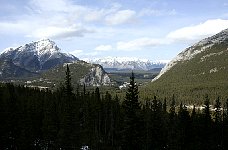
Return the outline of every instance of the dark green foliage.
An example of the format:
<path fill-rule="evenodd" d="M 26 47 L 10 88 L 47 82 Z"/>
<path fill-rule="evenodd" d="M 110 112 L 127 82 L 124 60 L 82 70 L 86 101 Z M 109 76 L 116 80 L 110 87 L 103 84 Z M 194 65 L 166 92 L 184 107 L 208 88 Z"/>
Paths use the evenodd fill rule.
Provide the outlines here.
<path fill-rule="evenodd" d="M 120 99 L 117 95 L 113 97 L 108 91 L 102 94 L 99 88 L 95 88 L 93 92 L 88 92 L 85 87 L 79 87 L 75 94 L 71 85 L 70 71 L 68 67 L 65 77 L 66 82 L 55 91 L 35 89 L 9 84 L 0 84 L 0 149 L 46 149 L 50 150 L 63 149 L 67 150 L 79 149 L 85 146 L 95 150 L 119 150 L 123 149 L 146 150 L 159 150 L 163 149 L 176 150 L 201 150 L 228 149 L 228 117 L 227 113 L 228 103 L 227 99 L 222 110 L 221 99 L 217 98 L 214 104 L 215 112 L 211 109 L 209 96 L 205 97 L 204 108 L 202 111 L 197 111 L 195 106 L 190 112 L 184 102 L 179 104 L 179 107 L 176 106 L 176 98 L 174 95 L 170 98 L 164 99 L 163 104 L 156 95 L 151 99 L 147 99 L 144 106 L 139 105 L 138 88 L 134 80 L 134 74 L 132 74 L 126 96 L 121 106 Z"/>
<path fill-rule="evenodd" d="M 135 149 L 141 149 L 140 136 L 140 125 L 141 127 L 140 120 L 140 109 L 138 95 L 138 87 L 135 81 L 134 73 L 132 71 L 132 74 L 130 78 L 130 84 L 127 90 L 125 99 L 122 105 L 122 106 L 124 110 L 124 118 L 123 141 L 123 145 L 124 149 L 130 149 L 128 150 Z"/>
<path fill-rule="evenodd" d="M 71 76 L 68 64 L 67 63 L 67 67 L 65 81 L 65 88 L 66 96 L 68 97 L 73 95 L 73 94 L 72 91 L 73 93 L 73 88 L 71 84 Z"/>
<path fill-rule="evenodd" d="M 211 120 L 210 104 L 210 101 L 208 96 L 207 94 L 205 98 L 204 105 L 203 114 L 205 122 L 205 126 L 209 125 Z"/>
<path fill-rule="evenodd" d="M 187 112 L 187 107 L 184 105 L 183 107 L 182 103 L 181 103 L 178 114 L 179 125 L 177 125 L 181 128 L 179 130 L 180 134 L 179 132 L 180 140 L 179 138 L 180 149 L 186 149 L 184 148 L 188 149 L 189 148 L 185 148 L 191 146 L 191 134 L 190 136 L 191 132 L 191 128 L 190 117 L 188 110 Z"/>
<path fill-rule="evenodd" d="M 36 80 L 36 82 L 33 82 L 32 85 L 40 85 L 50 87 L 54 87 L 54 84 L 59 86 L 60 83 L 65 81 L 63 77 L 66 75 L 67 66 L 70 67 L 71 75 L 71 82 L 72 86 L 76 87 L 79 83 L 80 79 L 81 79 L 88 73 L 91 68 L 95 67 L 95 65 L 92 65 L 87 63 L 83 61 L 76 61 L 78 62 L 71 63 L 68 65 L 60 65 L 48 70 L 43 72 L 37 77 L 35 77 L 32 79 L 30 80 Z M 42 79 L 42 81 L 39 80 Z"/>
<path fill-rule="evenodd" d="M 220 97 L 218 97 L 215 102 L 214 108 L 215 110 L 214 117 L 215 115 L 215 122 L 218 123 L 222 121 L 222 115 L 221 117 L 222 112 L 221 114 L 222 109 L 221 111 L 221 106 Z"/>
<path fill-rule="evenodd" d="M 222 104 L 226 100 L 228 93 L 228 80 L 227 76 L 228 72 L 227 65 L 228 67 L 228 55 L 227 51 L 228 43 L 227 39 L 214 45 L 206 47 L 202 47 L 206 49 L 195 55 L 192 59 L 183 61 L 178 61 L 176 65 L 175 65 L 168 71 L 164 74 L 156 81 L 149 84 L 144 88 L 140 89 L 142 96 L 146 93 L 146 97 L 150 97 L 152 98 L 155 94 L 159 96 L 159 98 L 163 99 L 168 96 L 170 96 L 174 93 L 177 97 L 176 102 L 180 102 L 181 101 L 188 104 L 195 104 L 202 105 L 204 96 L 206 93 L 211 98 L 211 102 L 220 96 Z M 196 52 L 202 48 L 200 45 L 196 47 L 192 46 L 190 52 Z M 182 101 L 186 99 L 186 102 Z"/>

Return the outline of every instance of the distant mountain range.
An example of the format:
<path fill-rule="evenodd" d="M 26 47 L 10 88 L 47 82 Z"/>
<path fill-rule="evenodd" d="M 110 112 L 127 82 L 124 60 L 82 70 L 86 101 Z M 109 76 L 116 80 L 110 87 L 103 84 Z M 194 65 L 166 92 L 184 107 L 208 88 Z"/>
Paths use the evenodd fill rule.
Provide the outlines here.
<path fill-rule="evenodd" d="M 108 70 L 112 69 L 123 70 L 150 70 L 156 68 L 162 68 L 166 65 L 168 61 L 167 60 L 161 61 L 153 61 L 146 59 L 142 59 L 127 57 L 106 57 L 102 58 L 86 59 L 82 59 L 84 60 L 91 63 L 98 64 L 102 65 L 104 69 Z"/>

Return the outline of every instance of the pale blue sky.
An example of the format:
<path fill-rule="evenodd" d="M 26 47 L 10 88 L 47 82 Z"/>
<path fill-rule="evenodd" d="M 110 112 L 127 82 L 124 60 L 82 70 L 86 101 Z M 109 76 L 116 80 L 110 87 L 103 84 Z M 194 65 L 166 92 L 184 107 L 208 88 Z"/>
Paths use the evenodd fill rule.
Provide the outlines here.
<path fill-rule="evenodd" d="M 228 28 L 228 0 L 0 0 L 0 52 L 9 47 L 16 47 L 34 41 L 45 38 L 49 38 L 55 41 L 62 51 L 71 53 L 80 58 L 91 58 L 98 57 L 100 58 L 109 56 L 118 57 L 132 57 L 145 58 L 153 60 L 170 60 L 181 51 L 195 42 L 201 39 L 219 32 L 224 29 Z"/>

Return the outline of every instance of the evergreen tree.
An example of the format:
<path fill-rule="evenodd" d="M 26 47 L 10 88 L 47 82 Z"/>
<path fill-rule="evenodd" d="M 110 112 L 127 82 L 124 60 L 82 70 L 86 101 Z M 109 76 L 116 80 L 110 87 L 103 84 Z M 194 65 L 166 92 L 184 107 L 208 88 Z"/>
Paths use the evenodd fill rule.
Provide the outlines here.
<path fill-rule="evenodd" d="M 201 127 L 200 125 L 201 123 L 199 119 L 197 118 L 199 118 L 199 114 L 197 114 L 195 105 L 193 105 L 193 108 L 191 114 L 190 123 L 191 125 L 189 129 L 190 137 L 188 142 L 192 144 L 189 145 L 189 149 L 200 149 L 200 146 L 198 144 L 200 140 L 198 139 L 200 138 L 199 129 L 202 129 L 199 127 Z"/>
<path fill-rule="evenodd" d="M 175 108 L 175 98 L 174 94 L 173 94 L 171 103 L 169 113 L 169 118 L 168 123 L 169 121 L 169 125 L 168 132 L 169 130 L 168 137 L 169 141 L 167 146 L 169 150 L 170 149 L 179 149 L 180 147 L 179 142 L 178 144 L 179 138 L 179 133 L 178 135 L 179 130 L 177 130 L 177 118 Z"/>
<path fill-rule="evenodd" d="M 165 97 L 164 102 L 162 106 L 163 112 L 164 113 L 168 112 L 167 111 L 167 101 Z"/>
<path fill-rule="evenodd" d="M 222 147 L 223 147 L 222 139 L 223 137 L 223 129 L 222 122 L 221 109 L 222 111 L 221 106 L 220 98 L 219 96 L 216 100 L 214 107 L 215 109 L 214 115 L 215 117 L 215 123 L 214 127 L 213 134 L 215 138 L 215 139 L 214 143 L 216 144 L 216 148 L 219 149 Z"/>
<path fill-rule="evenodd" d="M 215 123 L 220 123 L 222 120 L 221 113 L 221 109 L 222 111 L 221 106 L 220 98 L 219 96 L 216 100 L 214 107 L 215 109 Z"/>
<path fill-rule="evenodd" d="M 164 131 L 162 117 L 162 105 L 160 101 L 159 100 L 158 101 L 156 96 L 155 95 L 153 101 L 152 99 L 151 113 L 150 128 L 151 132 L 150 130 L 151 136 L 150 134 L 150 139 L 151 147 L 150 145 L 149 149 L 162 149 L 166 144 L 164 137 Z"/>
<path fill-rule="evenodd" d="M 65 73 L 66 73 L 65 80 L 65 88 L 66 96 L 72 96 L 73 94 L 73 88 L 71 84 L 71 74 L 68 64 L 67 65 L 67 69 Z"/>
<path fill-rule="evenodd" d="M 224 113 L 223 117 L 224 115 L 223 122 L 223 139 L 222 137 L 223 141 L 222 141 L 224 149 L 227 149 L 228 147 L 228 98 L 225 103 L 225 105 L 223 111 L 224 109 L 223 115 Z"/>
<path fill-rule="evenodd" d="M 123 149 L 130 149 L 128 150 L 136 149 L 140 149 L 140 116 L 139 118 L 140 109 L 138 95 L 138 87 L 135 81 L 134 73 L 132 71 L 132 74 L 130 78 L 130 84 L 127 90 L 126 94 L 125 99 L 122 105 L 123 105 L 124 113 L 124 125 L 123 144 L 122 142 Z"/>
<path fill-rule="evenodd" d="M 202 143 L 202 147 L 204 147 L 206 149 L 211 149 L 212 145 L 212 140 L 211 133 L 212 127 L 211 129 L 212 125 L 211 115 L 210 106 L 210 101 L 208 95 L 206 95 L 204 103 L 203 116 L 203 124 L 202 129 L 204 129 L 200 132 L 202 132 L 202 139 L 201 137 L 202 142 L 200 143 Z"/>
<path fill-rule="evenodd" d="M 206 126 L 210 125 L 211 121 L 211 117 L 210 106 L 210 101 L 208 95 L 206 95 L 204 103 L 203 115 L 204 115 L 205 126 Z"/>
<path fill-rule="evenodd" d="M 179 140 L 179 144 L 182 150 L 183 149 L 188 149 L 189 146 L 191 146 L 191 143 L 187 143 L 192 139 L 189 139 L 190 135 L 190 132 L 189 132 L 191 128 L 190 120 L 190 116 L 188 110 L 187 112 L 187 107 L 182 105 L 182 102 L 181 102 L 178 114 L 180 133 L 179 136 L 180 136 Z"/>
<path fill-rule="evenodd" d="M 170 112 L 169 110 L 170 116 L 170 120 L 172 121 L 175 117 L 176 114 L 175 109 L 175 97 L 173 93 L 171 104 L 170 107 Z"/>
<path fill-rule="evenodd" d="M 64 91 L 64 96 L 60 98 L 61 102 L 61 106 L 60 112 L 61 110 L 60 117 L 60 129 L 58 135 L 58 140 L 59 146 L 60 148 L 69 149 L 75 149 L 79 147 L 79 142 L 78 133 L 80 129 L 79 130 L 79 125 L 78 116 L 79 108 L 76 101 L 76 98 L 73 92 L 73 88 L 71 82 L 71 75 L 70 70 L 68 64 L 67 66 L 65 78 L 65 84 L 63 89 Z"/>
<path fill-rule="evenodd" d="M 193 107 L 191 115 L 191 118 L 194 119 L 195 119 L 196 115 L 196 109 L 194 104 Z"/>

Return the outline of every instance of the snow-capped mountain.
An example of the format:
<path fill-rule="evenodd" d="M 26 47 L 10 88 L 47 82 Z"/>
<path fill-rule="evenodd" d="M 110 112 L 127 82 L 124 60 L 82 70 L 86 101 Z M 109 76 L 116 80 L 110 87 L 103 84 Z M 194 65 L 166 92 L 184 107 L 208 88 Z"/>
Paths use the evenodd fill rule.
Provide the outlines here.
<path fill-rule="evenodd" d="M 28 83 L 36 85 L 43 84 L 48 84 L 52 87 L 57 83 L 62 80 L 65 75 L 66 65 L 68 63 L 72 73 L 72 82 L 79 84 L 84 84 L 88 86 L 110 85 L 111 83 L 110 79 L 107 73 L 103 70 L 102 66 L 98 65 L 90 64 L 80 60 L 74 56 L 70 54 L 62 53 L 60 48 L 52 41 L 48 39 L 45 39 L 23 45 L 16 48 L 7 48 L 0 56 L 0 80 L 23 79 L 27 79 L 27 77 L 32 77 L 34 81 L 29 81 Z"/>
<path fill-rule="evenodd" d="M 142 70 L 148 70 L 156 68 L 163 68 L 168 61 L 167 60 L 161 61 L 151 61 L 147 59 L 141 59 L 129 57 L 107 57 L 103 58 L 86 59 L 82 59 L 88 62 L 102 65 L 104 69 L 111 68 L 117 69 L 120 70 L 125 69 Z"/>
<path fill-rule="evenodd" d="M 76 61 L 79 59 L 75 57 L 75 56 L 61 52 L 60 48 L 52 41 L 48 39 L 45 39 L 23 45 L 16 48 L 8 48 L 0 55 L 0 59 L 3 60 L 12 60 L 13 63 L 18 66 L 33 72 L 37 72 L 42 70 L 46 70 L 56 66 L 57 65 L 70 62 Z"/>

